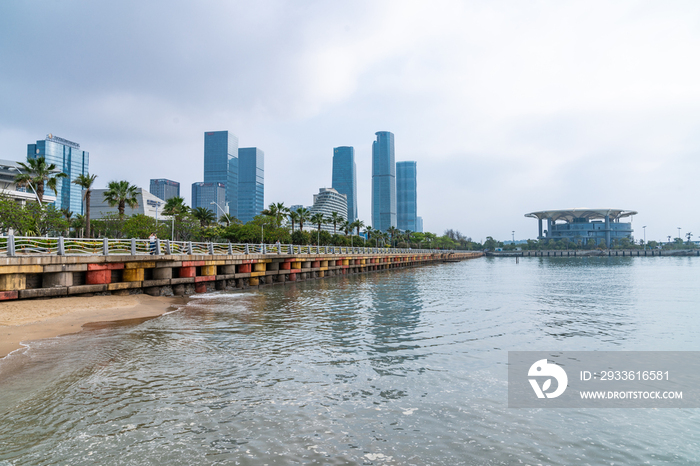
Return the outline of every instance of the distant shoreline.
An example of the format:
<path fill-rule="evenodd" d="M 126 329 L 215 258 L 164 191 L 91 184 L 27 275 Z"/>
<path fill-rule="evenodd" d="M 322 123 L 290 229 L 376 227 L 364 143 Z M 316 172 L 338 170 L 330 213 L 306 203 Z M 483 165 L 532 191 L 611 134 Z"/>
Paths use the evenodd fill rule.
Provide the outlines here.
<path fill-rule="evenodd" d="M 4 302 L 0 304 L 0 360 L 10 354 L 27 346 L 26 342 L 56 337 L 81 332 L 85 324 L 157 317 L 187 302 L 185 297 L 155 297 L 143 294 L 120 296 L 67 297 L 59 299 L 41 299 Z"/>

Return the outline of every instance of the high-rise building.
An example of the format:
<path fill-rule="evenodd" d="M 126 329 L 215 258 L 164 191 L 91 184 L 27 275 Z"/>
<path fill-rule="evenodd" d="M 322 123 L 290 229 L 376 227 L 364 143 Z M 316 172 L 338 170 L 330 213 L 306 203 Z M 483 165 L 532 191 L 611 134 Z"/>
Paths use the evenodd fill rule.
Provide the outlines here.
<path fill-rule="evenodd" d="M 372 225 L 375 230 L 385 231 L 392 227 L 396 227 L 397 223 L 396 198 L 396 171 L 394 141 L 394 135 L 390 132 L 376 132 L 377 140 L 373 142 L 372 151 Z"/>
<path fill-rule="evenodd" d="M 264 202 L 264 152 L 255 147 L 250 148 L 242 148 L 238 149 L 239 176 L 238 181 L 238 218 L 241 222 L 246 223 L 252 220 L 255 216 L 260 214 L 265 207 Z"/>
<path fill-rule="evenodd" d="M 317 213 L 322 213 L 326 218 L 326 220 L 330 220 L 332 213 L 337 212 L 345 221 L 347 218 L 347 196 L 338 192 L 335 188 L 320 188 L 318 194 L 313 195 L 313 206 L 310 207 L 310 217 Z M 334 233 L 332 224 L 327 224 L 320 227 L 332 234 Z M 311 230 L 318 229 L 316 225 L 311 224 L 308 220 L 307 222 Z"/>
<path fill-rule="evenodd" d="M 28 144 L 27 151 L 27 158 L 45 157 L 46 164 L 55 164 L 59 171 L 65 173 L 67 177 L 58 179 L 55 206 L 60 209 L 67 208 L 75 214 L 84 214 L 84 207 L 82 197 L 82 188 L 72 182 L 80 175 L 89 173 L 89 153 L 80 149 L 80 144 L 48 134 L 44 140 L 39 140 L 34 144 Z M 46 189 L 47 193 L 53 194 L 52 190 Z"/>
<path fill-rule="evenodd" d="M 342 146 L 334 148 L 333 153 L 332 186 L 338 193 L 347 195 L 347 220 L 352 223 L 358 218 L 357 197 L 356 166 L 354 156 L 354 147 Z"/>
<path fill-rule="evenodd" d="M 181 183 L 166 179 L 150 179 L 150 193 L 163 200 L 166 201 L 171 198 L 176 197 L 180 197 L 180 184 Z"/>
<path fill-rule="evenodd" d="M 225 188 L 225 202 L 228 206 L 228 213 L 232 216 L 238 218 L 238 176 L 239 172 L 238 157 L 238 140 L 236 136 L 227 131 L 205 132 L 204 151 L 204 183 L 222 183 Z M 225 208 L 222 203 L 222 208 Z"/>
<path fill-rule="evenodd" d="M 226 188 L 223 183 L 215 183 L 197 182 L 192 184 L 192 209 L 202 207 L 211 210 L 218 219 L 225 211 Z"/>
<path fill-rule="evenodd" d="M 419 232 L 422 233 L 423 231 L 423 220 L 421 216 L 418 216 L 417 219 L 415 232 Z"/>
<path fill-rule="evenodd" d="M 418 231 L 417 226 L 417 165 L 415 161 L 404 161 L 396 163 L 397 213 L 397 228 L 401 230 L 409 230 L 413 232 Z"/>

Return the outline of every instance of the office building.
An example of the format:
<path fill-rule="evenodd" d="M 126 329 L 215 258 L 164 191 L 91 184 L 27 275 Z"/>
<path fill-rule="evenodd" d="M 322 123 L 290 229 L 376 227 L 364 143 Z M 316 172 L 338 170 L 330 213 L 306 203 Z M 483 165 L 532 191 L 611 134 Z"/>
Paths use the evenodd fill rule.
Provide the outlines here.
<path fill-rule="evenodd" d="M 372 225 L 375 230 L 386 231 L 391 227 L 396 227 L 397 223 L 396 200 L 396 171 L 394 141 L 394 135 L 390 132 L 376 132 L 377 138 L 372 147 Z"/>
<path fill-rule="evenodd" d="M 136 196 L 137 202 L 137 207 L 132 208 L 127 204 L 124 211 L 125 217 L 129 217 L 140 214 L 159 219 L 169 218 L 171 217 L 164 217 L 162 212 L 165 201 L 142 188 L 137 188 Z M 95 219 L 99 219 L 118 214 L 118 205 L 110 206 L 105 200 L 104 195 L 107 189 L 91 189 L 90 208 L 91 218 Z"/>
<path fill-rule="evenodd" d="M 357 201 L 357 193 L 356 166 L 354 156 L 354 147 L 341 146 L 334 148 L 333 154 L 332 186 L 339 194 L 345 194 L 347 198 L 347 220 L 352 223 L 358 218 Z"/>
<path fill-rule="evenodd" d="M 255 216 L 260 214 L 265 209 L 264 198 L 264 152 L 255 147 L 250 148 L 242 148 L 238 150 L 238 164 L 239 168 L 238 189 L 238 218 L 241 222 L 246 223 L 252 220 Z"/>
<path fill-rule="evenodd" d="M 82 188 L 72 182 L 80 175 L 89 173 L 89 153 L 80 149 L 80 144 L 49 134 L 42 140 L 36 141 L 36 144 L 27 144 L 27 158 L 34 158 L 44 157 L 47 164 L 55 164 L 59 172 L 65 173 L 68 177 L 58 179 L 55 206 L 60 209 L 66 208 L 75 214 L 84 214 L 84 207 L 82 197 Z M 46 188 L 46 193 L 55 194 L 50 189 Z"/>
<path fill-rule="evenodd" d="M 422 217 L 418 216 L 417 219 L 416 224 L 416 228 L 415 232 L 420 232 L 421 234 L 424 230 L 423 229 L 423 221 Z"/>
<path fill-rule="evenodd" d="M 578 208 L 574 209 L 542 211 L 525 214 L 526 217 L 538 219 L 538 239 L 543 240 L 558 240 L 566 238 L 570 241 L 575 243 L 580 241 L 585 246 L 591 238 L 597 247 L 602 241 L 607 247 L 611 247 L 612 239 L 632 238 L 633 229 L 631 223 L 622 223 L 619 219 L 635 215 L 637 211 L 630 211 L 619 209 L 600 209 Z M 543 220 L 546 220 L 546 230 L 543 231 Z"/>
<path fill-rule="evenodd" d="M 204 183 L 221 183 L 225 188 L 225 199 L 220 206 L 225 209 L 224 203 L 228 205 L 228 213 L 232 216 L 238 218 L 238 177 L 239 173 L 238 156 L 238 138 L 228 131 L 205 132 L 204 151 Z"/>
<path fill-rule="evenodd" d="M 330 220 L 332 213 L 335 212 L 342 217 L 343 221 L 347 220 L 347 195 L 341 194 L 336 190 L 332 188 L 320 188 L 318 194 L 313 195 L 313 205 L 309 208 L 310 212 L 310 217 L 318 213 L 323 214 L 326 220 Z M 322 229 L 327 231 L 332 234 L 334 233 L 332 224 L 326 224 L 321 226 Z M 318 226 L 308 222 L 309 230 L 317 230 Z M 340 225 L 341 221 L 337 226 Z"/>
<path fill-rule="evenodd" d="M 150 193 L 163 200 L 166 201 L 174 197 L 180 197 L 180 184 L 181 183 L 166 179 L 150 179 Z"/>
<path fill-rule="evenodd" d="M 224 183 L 215 183 L 197 182 L 192 184 L 192 190 L 191 203 L 193 209 L 201 207 L 211 210 L 215 215 L 218 220 L 225 212 L 226 193 L 227 193 L 226 187 Z"/>
<path fill-rule="evenodd" d="M 397 228 L 401 230 L 408 230 L 414 232 L 418 231 L 417 228 L 417 163 L 413 161 L 396 162 L 396 184 L 397 192 L 396 196 L 397 202 Z"/>

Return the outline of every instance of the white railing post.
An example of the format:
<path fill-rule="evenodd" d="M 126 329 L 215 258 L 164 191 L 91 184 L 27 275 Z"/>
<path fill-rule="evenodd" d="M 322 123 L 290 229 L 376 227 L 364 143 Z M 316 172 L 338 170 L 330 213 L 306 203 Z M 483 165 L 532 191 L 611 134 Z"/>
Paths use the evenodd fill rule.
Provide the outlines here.
<path fill-rule="evenodd" d="M 105 238 L 103 238 L 103 255 L 105 256 L 109 255 L 109 247 L 108 240 L 105 236 Z"/>
<path fill-rule="evenodd" d="M 64 237 L 62 236 L 60 236 L 58 237 L 57 254 L 61 256 L 65 254 L 64 241 Z"/>
<path fill-rule="evenodd" d="M 228 246 L 228 255 L 233 255 L 233 252 L 232 245 L 229 241 Z"/>
<path fill-rule="evenodd" d="M 210 255 L 214 255 L 214 244 L 213 242 L 209 242 L 208 245 L 208 250 Z"/>
<path fill-rule="evenodd" d="M 193 248 L 192 243 L 193 242 L 189 241 L 187 243 L 187 254 L 189 255 L 193 255 Z"/>
<path fill-rule="evenodd" d="M 160 255 L 161 241 L 161 240 L 157 238 L 156 240 L 155 247 L 154 255 Z"/>
<path fill-rule="evenodd" d="M 7 256 L 15 256 L 15 239 L 13 234 L 9 234 L 7 238 Z"/>
<path fill-rule="evenodd" d="M 249 245 L 247 242 L 245 245 L 245 253 L 247 256 L 250 252 L 249 251 Z"/>
<path fill-rule="evenodd" d="M 266 253 L 265 250 L 265 246 L 262 242 L 260 245 L 260 252 L 261 254 L 265 254 Z"/>
<path fill-rule="evenodd" d="M 172 251 L 171 247 L 170 240 L 165 240 L 165 249 L 166 255 L 172 255 Z"/>
<path fill-rule="evenodd" d="M 137 239 L 133 238 L 131 240 L 131 255 L 136 255 L 136 240 Z"/>
<path fill-rule="evenodd" d="M 281 245 L 278 241 L 277 246 L 277 253 L 278 255 L 281 254 Z"/>

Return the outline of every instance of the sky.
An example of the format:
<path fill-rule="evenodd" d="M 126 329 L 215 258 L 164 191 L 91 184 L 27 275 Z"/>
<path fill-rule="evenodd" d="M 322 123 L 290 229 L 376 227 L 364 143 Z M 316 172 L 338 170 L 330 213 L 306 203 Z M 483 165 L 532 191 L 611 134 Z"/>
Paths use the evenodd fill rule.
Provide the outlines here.
<path fill-rule="evenodd" d="M 96 188 L 123 178 L 148 190 L 150 178 L 167 178 L 181 182 L 181 194 L 189 201 L 192 183 L 203 180 L 204 131 L 229 130 L 238 137 L 240 147 L 258 147 L 265 152 L 265 202 L 309 205 L 320 187 L 331 187 L 333 147 L 355 147 L 359 219 L 371 223 L 371 147 L 378 130 L 395 133 L 396 160 L 418 162 L 418 215 L 423 217 L 425 230 L 440 234 L 450 227 L 479 242 L 489 236 L 502 240 L 536 238 L 538 221 L 523 217 L 527 212 L 578 207 L 637 210 L 632 222 L 636 238 L 661 239 L 691 232 L 700 237 L 700 2 L 588 1 L 360 1 L 70 1 L 7 1 L 0 2 L 0 159 L 25 160 L 27 146 L 50 133 L 77 142 L 90 154 L 90 172 L 97 175 Z"/>

